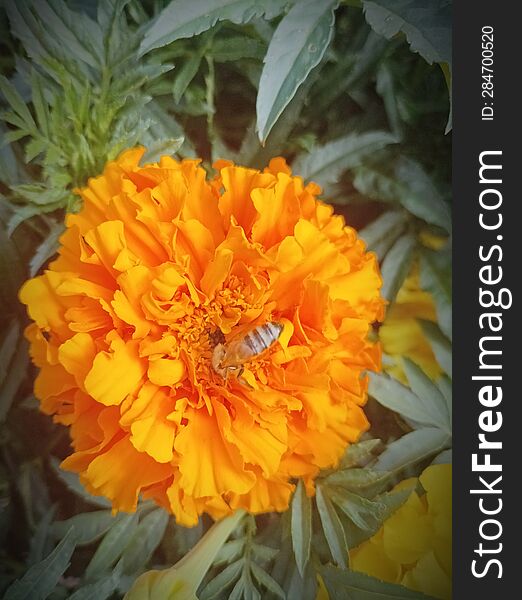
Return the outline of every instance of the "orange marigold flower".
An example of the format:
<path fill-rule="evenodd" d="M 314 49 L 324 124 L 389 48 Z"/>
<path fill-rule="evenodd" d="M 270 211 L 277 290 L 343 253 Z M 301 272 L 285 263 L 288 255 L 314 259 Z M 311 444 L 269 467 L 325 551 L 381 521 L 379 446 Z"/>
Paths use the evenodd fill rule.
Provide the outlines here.
<path fill-rule="evenodd" d="M 27 328 L 33 362 L 41 369 L 34 385 L 43 411 L 69 427 L 74 451 L 63 463 L 64 468 L 77 472 L 89 492 L 110 498 L 116 510 L 134 511 L 139 494 L 154 500 L 176 515 L 178 522 L 192 526 L 204 511 L 218 518 L 241 507 L 253 513 L 286 510 L 293 487 L 292 478 L 303 477 L 313 494 L 313 479 L 320 469 L 336 464 L 349 442 L 354 442 L 369 425 L 363 411 L 367 386 L 364 370 L 380 368 L 380 349 L 366 338 L 371 322 L 382 318 L 381 279 L 375 258 L 331 207 L 317 200 L 320 188 L 292 176 L 283 158 L 274 159 L 263 172 L 220 161 L 215 165 L 218 175 L 209 182 L 198 160 L 177 161 L 165 156 L 156 164 L 139 165 L 144 149 L 128 150 L 79 192 L 85 202 L 80 214 L 68 215 L 58 257 L 44 274 L 26 282 L 19 294 L 34 323 Z M 251 357 L 223 361 L 223 353 L 254 330 L 266 336 L 266 324 L 272 323 L 270 343 L 260 345 L 250 335 Z"/>

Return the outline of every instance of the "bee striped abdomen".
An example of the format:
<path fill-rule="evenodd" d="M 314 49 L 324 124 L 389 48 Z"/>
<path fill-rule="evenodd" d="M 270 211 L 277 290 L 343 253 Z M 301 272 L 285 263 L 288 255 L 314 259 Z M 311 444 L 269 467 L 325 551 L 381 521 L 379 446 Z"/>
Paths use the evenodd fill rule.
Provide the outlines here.
<path fill-rule="evenodd" d="M 257 327 L 248 333 L 245 337 L 245 342 L 252 351 L 253 355 L 257 355 L 262 353 L 269 348 L 276 342 L 280 335 L 283 327 L 277 323 L 272 323 L 270 322 Z"/>

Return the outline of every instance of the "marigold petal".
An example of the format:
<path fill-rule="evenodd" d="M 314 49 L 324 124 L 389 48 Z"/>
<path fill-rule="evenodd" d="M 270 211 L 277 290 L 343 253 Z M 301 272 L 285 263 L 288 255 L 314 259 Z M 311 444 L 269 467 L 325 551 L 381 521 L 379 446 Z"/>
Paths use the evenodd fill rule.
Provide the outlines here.
<path fill-rule="evenodd" d="M 151 382 L 160 386 L 173 386 L 181 381 L 185 377 L 186 371 L 185 363 L 179 359 L 174 359 L 158 358 L 149 361 L 148 376 Z"/>

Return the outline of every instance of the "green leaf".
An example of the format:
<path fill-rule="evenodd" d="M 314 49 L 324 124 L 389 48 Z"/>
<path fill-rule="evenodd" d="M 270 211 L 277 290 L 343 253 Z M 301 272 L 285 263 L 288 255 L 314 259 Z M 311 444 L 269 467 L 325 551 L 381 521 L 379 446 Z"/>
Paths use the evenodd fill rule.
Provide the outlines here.
<path fill-rule="evenodd" d="M 74 536 L 72 528 L 46 559 L 31 567 L 24 575 L 21 579 L 16 581 L 9 587 L 4 596 L 4 600 L 43 600 L 49 596 L 57 584 L 59 579 L 64 573 L 69 566 L 71 557 L 75 547 Z"/>
<path fill-rule="evenodd" d="M 8 368 L 15 353 L 20 334 L 20 323 L 15 319 L 9 323 L 5 331 L 1 332 L 2 340 L 1 338 L 0 353 L 0 387 L 2 386 L 8 373 Z"/>
<path fill-rule="evenodd" d="M 307 77 L 310 72 L 321 60 L 333 36 L 334 10 L 338 0 L 325 0 L 321 2 L 314 0 L 304 0 L 293 6 L 280 22 L 275 31 L 268 48 L 260 81 L 256 105 L 257 119 L 256 127 L 261 143 L 265 141 L 274 124 L 293 97 L 297 89 Z"/>
<path fill-rule="evenodd" d="M 254 562 L 250 562 L 250 567 L 253 575 L 261 585 L 265 587 L 268 591 L 275 595 L 282 600 L 286 599 L 285 593 L 278 583 L 263 569 L 258 565 Z"/>
<path fill-rule="evenodd" d="M 113 517 L 111 511 L 107 510 L 101 510 L 85 513 L 77 514 L 67 520 L 53 522 L 51 529 L 52 533 L 55 538 L 59 539 L 73 526 L 74 530 L 75 541 L 77 545 L 84 545 L 89 544 L 96 540 L 109 530 L 120 517 Z"/>
<path fill-rule="evenodd" d="M 15 112 L 22 120 L 26 128 L 30 131 L 36 131 L 36 125 L 30 112 L 26 104 L 14 86 L 10 83 L 8 79 L 2 75 L 0 75 L 0 90 L 9 104 Z"/>
<path fill-rule="evenodd" d="M 312 507 L 311 500 L 306 494 L 305 486 L 300 478 L 296 487 L 291 504 L 291 524 L 292 544 L 295 556 L 296 563 L 300 573 L 303 577 L 309 559 L 312 533 Z"/>
<path fill-rule="evenodd" d="M 161 542 L 167 526 L 169 517 L 167 513 L 162 509 L 158 508 L 146 515 L 139 524 L 135 531 L 122 556 L 123 571 L 128 574 L 134 574 L 140 572 L 150 559 L 152 555 Z"/>
<path fill-rule="evenodd" d="M 451 251 L 440 251 L 436 252 L 428 249 L 422 249 L 420 255 L 420 282 L 421 288 L 431 293 L 436 305 L 437 319 L 439 325 L 444 334 L 451 340 L 452 336 L 452 285 L 451 262 Z"/>
<path fill-rule="evenodd" d="M 430 427 L 437 427 L 449 433 L 448 415 L 446 409 L 444 400 L 438 390 L 415 364 L 405 358 L 404 363 L 407 375 L 415 383 L 415 390 L 423 395 L 415 393 L 398 381 L 388 375 L 376 373 L 370 373 L 369 394 L 385 407 L 396 412 L 418 424 Z"/>
<path fill-rule="evenodd" d="M 165 139 L 161 139 L 149 145 L 147 152 L 143 156 L 141 163 L 145 164 L 159 161 L 161 156 L 170 156 L 176 153 L 183 143 L 184 139 L 182 136 L 177 138 Z"/>
<path fill-rule="evenodd" d="M 359 235 L 366 243 L 369 249 L 375 251 L 378 257 L 382 258 L 405 229 L 406 223 L 404 213 L 397 211 L 386 211 L 365 227 L 359 231 Z"/>
<path fill-rule="evenodd" d="M 435 63 L 451 63 L 451 50 L 452 46 L 451 31 L 451 2 L 444 0 L 363 0 L 363 9 L 367 21 L 378 34 L 390 39 L 400 32 L 405 34 L 412 51 L 417 52 L 430 64 Z"/>
<path fill-rule="evenodd" d="M 375 469 L 389 470 L 400 469 L 407 467 L 436 454 L 447 448 L 451 445 L 451 437 L 445 432 L 438 428 L 421 428 L 406 434 L 397 440 L 388 445 L 384 452 L 380 455 L 374 466 Z"/>
<path fill-rule="evenodd" d="M 316 485 L 316 502 L 323 530 L 333 559 L 342 568 L 346 568 L 348 557 L 347 543 L 342 525 L 338 515 L 328 496 L 327 489 L 320 484 Z"/>
<path fill-rule="evenodd" d="M 433 600 L 432 598 L 421 593 L 396 584 L 388 583 L 361 573 L 353 571 L 342 570 L 330 565 L 324 565 L 318 569 L 327 589 L 330 598 L 337 600 Z"/>
<path fill-rule="evenodd" d="M 240 576 L 242 572 L 245 558 L 242 558 L 229 565 L 222 571 L 215 576 L 205 587 L 199 595 L 199 600 L 212 600 L 218 597 L 221 593 L 232 585 Z"/>
<path fill-rule="evenodd" d="M 203 57 L 202 53 L 196 52 L 189 57 L 183 64 L 181 68 L 177 72 L 174 82 L 173 89 L 173 95 L 175 103 L 179 103 L 185 91 L 197 73 Z"/>
<path fill-rule="evenodd" d="M 381 291 L 382 296 L 390 302 L 394 301 L 397 294 L 409 272 L 413 262 L 414 256 L 414 251 L 417 245 L 417 239 L 411 234 L 405 234 L 396 241 L 386 255 L 381 266 L 381 272 L 383 280 L 383 285 Z"/>
<path fill-rule="evenodd" d="M 431 224 L 439 226 L 447 232 L 451 232 L 451 212 L 449 204 L 445 201 L 431 178 L 420 163 L 405 157 L 401 157 L 396 166 L 396 177 L 404 186 L 404 190 L 399 199 L 401 203 L 409 212 Z"/>
<path fill-rule="evenodd" d="M 52 257 L 57 253 L 59 245 L 59 237 L 63 234 L 65 227 L 63 222 L 52 222 L 49 234 L 46 237 L 37 248 L 35 253 L 31 259 L 29 264 L 30 268 L 30 276 L 34 277 L 42 266 Z"/>
<path fill-rule="evenodd" d="M 47 102 L 44 95 L 44 83 L 43 78 L 39 75 L 37 71 L 33 69 L 31 76 L 31 82 L 32 100 L 36 115 L 38 124 L 45 138 L 49 136 L 49 110 Z"/>
<path fill-rule="evenodd" d="M 30 549 L 27 561 L 27 565 L 30 566 L 34 565 L 42 561 L 45 557 L 45 551 L 51 529 L 51 524 L 56 511 L 56 506 L 54 505 L 47 511 L 43 515 L 30 541 Z M 67 534 L 67 530 L 60 538 L 61 540 Z"/>
<path fill-rule="evenodd" d="M 452 376 L 452 348 L 450 340 L 445 336 L 438 325 L 430 321 L 422 319 L 418 319 L 423 331 L 427 338 L 439 364 L 447 375 L 451 378 Z"/>
<path fill-rule="evenodd" d="M 357 494 L 368 498 L 372 498 L 389 486 L 392 480 L 393 474 L 385 472 L 382 470 L 377 471 L 369 468 L 350 468 L 336 471 L 325 477 L 325 483 L 329 485 L 340 486 Z"/>
<path fill-rule="evenodd" d="M 112 508 L 111 502 L 102 496 L 94 496 L 88 493 L 80 482 L 79 477 L 76 473 L 65 471 L 60 467 L 60 462 L 56 457 L 51 457 L 49 462 L 53 470 L 58 477 L 72 493 L 78 496 L 87 502 L 103 508 Z"/>
<path fill-rule="evenodd" d="M 432 413 L 435 418 L 432 424 L 440 423 L 439 427 L 451 434 L 451 421 L 450 417 L 451 411 L 451 399 L 448 405 L 446 399 L 437 386 L 424 372 L 418 365 L 406 357 L 403 357 L 403 365 L 408 381 L 413 392 L 421 399 L 424 404 L 429 404 L 432 410 Z"/>
<path fill-rule="evenodd" d="M 267 0 L 261 3 L 256 0 L 192 0 L 188 2 L 184 0 L 173 0 L 160 13 L 146 32 L 140 47 L 140 53 L 145 54 L 151 50 L 168 44 L 178 39 L 187 38 L 197 35 L 213 27 L 218 21 L 229 20 L 237 24 L 244 24 L 258 17 L 273 18 L 281 13 L 289 0 Z"/>
<path fill-rule="evenodd" d="M 307 180 L 313 180 L 323 186 L 336 182 L 343 171 L 359 166 L 364 158 L 372 155 L 379 150 L 398 141 L 392 134 L 382 131 L 372 131 L 361 133 L 352 133 L 324 145 L 316 147 L 311 153 L 298 157 L 293 165 L 293 171 Z"/>
<path fill-rule="evenodd" d="M 122 514 L 120 518 L 115 522 L 103 539 L 86 568 L 85 573 L 85 580 L 91 580 L 96 579 L 101 575 L 109 571 L 123 553 L 134 534 L 138 525 L 138 519 L 137 512 L 133 514 Z"/>
<path fill-rule="evenodd" d="M 370 531 L 374 526 L 376 522 L 381 524 L 385 513 L 386 506 L 380 502 L 368 499 L 341 488 L 329 488 L 329 495 L 331 499 L 346 515 L 356 526 L 364 531 Z"/>
<path fill-rule="evenodd" d="M 251 58 L 261 60 L 264 56 L 266 49 L 265 45 L 258 40 L 244 36 L 234 36 L 228 35 L 225 37 L 218 38 L 213 41 L 211 50 L 212 56 L 215 62 L 220 62 L 237 61 L 242 59 Z"/>
<path fill-rule="evenodd" d="M 121 577 L 121 571 L 117 565 L 110 576 L 101 579 L 95 583 L 84 586 L 79 589 L 70 596 L 67 600 L 105 600 L 110 597 L 116 590 L 119 584 Z"/>

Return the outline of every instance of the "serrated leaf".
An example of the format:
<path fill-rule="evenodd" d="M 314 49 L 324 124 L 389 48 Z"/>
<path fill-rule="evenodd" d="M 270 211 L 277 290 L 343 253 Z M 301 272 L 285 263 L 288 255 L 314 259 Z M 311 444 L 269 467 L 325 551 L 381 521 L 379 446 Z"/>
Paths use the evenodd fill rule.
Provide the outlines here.
<path fill-rule="evenodd" d="M 26 104 L 16 89 L 6 77 L 0 74 L 0 90 L 13 110 L 22 120 L 23 125 L 30 131 L 36 130 L 36 125 L 30 112 Z"/>
<path fill-rule="evenodd" d="M 366 243 L 369 249 L 375 251 L 378 257 L 382 258 L 401 234 L 406 226 L 405 216 L 402 212 L 396 211 L 386 211 L 365 227 L 359 231 L 359 235 Z"/>
<path fill-rule="evenodd" d="M 325 478 L 325 482 L 329 485 L 340 486 L 357 494 L 368 498 L 372 498 L 377 494 L 384 490 L 391 482 L 393 475 L 382 470 L 377 471 L 371 468 L 349 468 L 347 469 L 335 471 Z"/>
<path fill-rule="evenodd" d="M 403 357 L 403 364 L 406 376 L 412 390 L 417 397 L 421 399 L 425 405 L 429 405 L 432 409 L 431 413 L 435 418 L 431 424 L 436 425 L 451 434 L 451 422 L 450 420 L 451 404 L 448 406 L 445 398 L 439 389 L 435 384 L 422 370 L 418 365 L 406 357 Z"/>
<path fill-rule="evenodd" d="M 39 75 L 37 71 L 33 69 L 31 76 L 31 82 L 32 100 L 36 115 L 38 124 L 45 138 L 49 136 L 49 110 L 47 102 L 44 95 L 43 78 Z"/>
<path fill-rule="evenodd" d="M 437 319 L 439 325 L 444 334 L 451 340 L 452 338 L 452 299 L 451 252 L 440 251 L 436 252 L 428 249 L 422 249 L 420 256 L 420 282 L 421 288 L 431 293 L 436 305 Z"/>
<path fill-rule="evenodd" d="M 287 599 L 286 598 L 285 593 L 278 583 L 265 571 L 258 565 L 255 562 L 251 562 L 250 565 L 252 573 L 259 583 L 266 588 L 268 592 L 270 592 L 283 600 Z"/>
<path fill-rule="evenodd" d="M 345 569 L 348 561 L 348 553 L 347 544 L 344 531 L 340 520 L 330 499 L 327 494 L 327 489 L 323 488 L 319 483 L 316 487 L 316 502 L 323 530 L 333 559 L 341 568 Z"/>
<path fill-rule="evenodd" d="M 422 319 L 418 319 L 423 331 L 427 338 L 439 364 L 447 375 L 451 378 L 452 376 L 452 346 L 450 341 L 442 332 L 438 325 L 430 321 Z"/>
<path fill-rule="evenodd" d="M 185 91 L 197 73 L 203 57 L 201 53 L 197 52 L 188 58 L 177 72 L 174 81 L 173 90 L 172 90 L 175 103 L 179 103 Z"/>
<path fill-rule="evenodd" d="M 420 163 L 410 158 L 401 157 L 396 166 L 396 176 L 405 188 L 399 199 L 401 203 L 409 212 L 431 224 L 439 226 L 447 232 L 451 232 L 451 212 L 449 204 L 445 201 L 431 178 Z"/>
<path fill-rule="evenodd" d="M 182 0 L 173 0 L 157 17 L 146 32 L 140 47 L 140 53 L 144 54 L 155 48 L 158 48 L 179 39 L 193 37 L 213 27 L 218 21 L 229 20 L 236 24 L 244 24 L 257 17 L 273 18 L 281 13 L 289 0 L 267 0 L 260 4 L 257 0 L 193 0 L 189 2 Z"/>
<path fill-rule="evenodd" d="M 291 523 L 292 545 L 297 566 L 302 577 L 303 576 L 309 559 L 312 533 L 312 506 L 311 499 L 307 496 L 305 487 L 301 479 L 300 479 L 296 487 L 291 504 Z"/>
<path fill-rule="evenodd" d="M 256 126 L 261 144 L 265 141 L 273 126 L 300 86 L 314 67 L 319 64 L 333 36 L 334 10 L 338 0 L 325 0 L 321 2 L 314 0 L 305 0 L 293 6 L 286 16 L 279 23 L 270 42 L 264 61 L 256 104 L 257 122 Z"/>
<path fill-rule="evenodd" d="M 430 64 L 434 62 L 441 63 L 451 63 L 451 49 L 452 45 L 451 32 L 451 3 L 444 0 L 363 0 L 363 9 L 367 21 L 377 33 L 389 39 L 401 31 L 405 34 L 412 51 L 417 52 Z"/>
<path fill-rule="evenodd" d="M 329 495 L 331 499 L 346 515 L 357 527 L 364 531 L 370 530 L 375 522 L 382 522 L 386 506 L 380 502 L 368 499 L 341 488 L 329 488 Z"/>
<path fill-rule="evenodd" d="M 390 302 L 394 301 L 396 296 L 404 281 L 409 273 L 415 256 L 414 251 L 417 245 L 417 241 L 415 237 L 409 233 L 399 238 L 393 245 L 387 253 L 381 266 L 381 272 L 383 280 L 383 285 L 381 291 L 382 296 Z"/>
<path fill-rule="evenodd" d="M 16 581 L 9 587 L 4 596 L 4 600 L 44 600 L 54 589 L 59 579 L 69 566 L 71 557 L 75 547 L 74 536 L 72 528 L 46 559 L 35 565 L 30 568 L 21 579 Z"/>
<path fill-rule="evenodd" d="M 316 147 L 311 153 L 298 157 L 292 166 L 295 174 L 301 176 L 307 180 L 312 180 L 323 186 L 336 182 L 343 171 L 359 166 L 364 158 L 387 146 L 397 142 L 396 138 L 390 133 L 382 131 L 371 131 L 362 133 L 352 133 L 321 146 Z"/>
<path fill-rule="evenodd" d="M 67 600 L 105 600 L 110 597 L 115 592 L 118 587 L 121 577 L 120 569 L 116 566 L 111 575 L 101 579 L 95 583 L 84 586 L 79 589 L 70 596 Z"/>
<path fill-rule="evenodd" d="M 417 390 L 422 391 L 423 395 L 418 395 L 397 380 L 385 374 L 369 373 L 370 380 L 368 390 L 370 395 L 376 399 L 383 406 L 400 414 L 404 417 L 424 426 L 439 428 L 448 431 L 448 417 L 443 400 L 435 385 L 432 389 L 427 382 L 420 377 L 419 369 L 415 370 L 415 365 L 405 361 L 405 368 L 414 381 Z"/>
<path fill-rule="evenodd" d="M 330 598 L 337 600 L 433 600 L 432 598 L 417 591 L 414 591 L 399 585 L 385 582 L 359 572 L 343 570 L 330 565 L 324 565 L 318 569 L 327 589 Z"/>
<path fill-rule="evenodd" d="M 237 561 L 229 565 L 222 571 L 215 576 L 205 587 L 199 595 L 199 600 L 212 600 L 218 596 L 222 591 L 228 588 L 239 578 L 243 568 L 244 562 L 244 558 L 242 558 Z"/>
<path fill-rule="evenodd" d="M 440 452 L 451 445 L 451 437 L 445 432 L 437 428 L 421 428 L 406 434 L 397 440 L 389 444 L 385 450 L 379 457 L 374 466 L 375 469 L 390 470 L 401 469 L 434 455 Z"/>
<path fill-rule="evenodd" d="M 216 558 L 214 562 L 215 565 L 219 565 L 231 563 L 237 559 L 243 554 L 246 542 L 245 537 L 230 541 L 224 544 L 220 549 Z"/>
<path fill-rule="evenodd" d="M 58 539 L 62 538 L 65 532 L 74 526 L 75 540 L 77 545 L 83 545 L 90 544 L 109 530 L 111 526 L 115 524 L 119 517 L 113 517 L 111 511 L 107 510 L 100 510 L 87 513 L 81 513 L 63 521 L 57 521 L 52 524 L 51 530 L 54 537 Z"/>
<path fill-rule="evenodd" d="M 139 524 L 135 531 L 122 556 L 122 561 L 123 571 L 128 574 L 134 574 L 139 572 L 147 563 L 158 546 L 161 542 L 167 526 L 169 517 L 167 513 L 162 509 L 158 508 L 146 515 Z"/>
<path fill-rule="evenodd" d="M 31 259 L 29 264 L 30 268 L 30 276 L 34 277 L 42 266 L 46 263 L 46 261 L 55 255 L 58 250 L 59 244 L 59 238 L 64 231 L 65 227 L 63 223 L 53 222 L 49 233 L 45 239 L 40 244 L 37 248 L 35 253 Z"/>
<path fill-rule="evenodd" d="M 65 471 L 60 467 L 60 462 L 56 457 L 51 457 L 49 462 L 54 472 L 70 491 L 84 500 L 89 503 L 104 508 L 112 508 L 111 502 L 105 498 L 100 496 L 94 496 L 88 493 L 80 482 L 79 477 L 76 473 Z"/>
<path fill-rule="evenodd" d="M 128 544 L 135 532 L 138 525 L 138 519 L 137 512 L 133 514 L 123 514 L 112 526 L 101 542 L 85 570 L 85 578 L 87 581 L 95 579 L 110 570 L 110 569 L 122 555 Z"/>
<path fill-rule="evenodd" d="M 34 565 L 42 561 L 45 556 L 45 550 L 51 529 L 51 524 L 56 511 L 56 506 L 52 506 L 49 510 L 45 512 L 38 525 L 30 541 L 30 548 L 27 560 L 27 565 L 30 566 Z M 68 530 L 58 538 L 63 539 L 67 533 Z"/>

